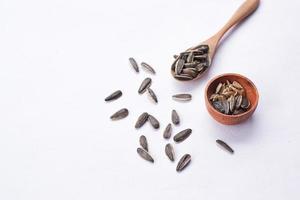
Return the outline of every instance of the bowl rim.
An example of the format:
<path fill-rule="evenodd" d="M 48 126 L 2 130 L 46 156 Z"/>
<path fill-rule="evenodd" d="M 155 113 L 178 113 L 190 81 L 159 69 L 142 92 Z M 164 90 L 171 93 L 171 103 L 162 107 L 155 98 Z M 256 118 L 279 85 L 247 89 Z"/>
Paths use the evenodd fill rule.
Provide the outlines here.
<path fill-rule="evenodd" d="M 221 74 L 214 77 L 207 83 L 205 90 L 205 98 L 208 105 L 210 107 L 220 115 L 220 116 L 230 118 L 239 118 L 243 116 L 247 115 L 255 110 L 258 104 L 259 96 L 259 94 L 257 88 L 253 82 L 248 78 L 240 74 L 236 73 L 223 73 L 225 74 Z M 252 88 L 254 89 L 256 96 L 255 102 L 254 103 L 250 108 L 250 109 L 243 113 L 236 115 L 227 115 L 220 112 L 215 109 L 210 102 L 210 101 L 208 97 L 208 89 L 213 82 L 222 77 L 226 77 L 224 76 L 236 76 L 241 78 L 244 79 L 250 83 Z"/>

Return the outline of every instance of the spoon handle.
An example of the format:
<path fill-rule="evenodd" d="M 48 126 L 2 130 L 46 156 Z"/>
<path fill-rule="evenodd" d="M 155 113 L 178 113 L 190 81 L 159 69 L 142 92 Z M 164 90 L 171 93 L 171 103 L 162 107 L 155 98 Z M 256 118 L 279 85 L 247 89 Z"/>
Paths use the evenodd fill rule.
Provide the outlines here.
<path fill-rule="evenodd" d="M 220 40 L 225 33 L 233 26 L 237 24 L 247 17 L 248 16 L 255 11 L 259 4 L 260 0 L 246 0 L 238 9 L 233 15 L 230 19 L 223 27 L 215 36 Z"/>

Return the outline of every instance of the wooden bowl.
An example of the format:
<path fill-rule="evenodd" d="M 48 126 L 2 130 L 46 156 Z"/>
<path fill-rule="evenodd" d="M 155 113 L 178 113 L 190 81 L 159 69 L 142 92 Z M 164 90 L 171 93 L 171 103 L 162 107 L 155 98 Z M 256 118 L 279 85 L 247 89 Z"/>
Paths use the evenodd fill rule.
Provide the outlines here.
<path fill-rule="evenodd" d="M 223 124 L 227 125 L 231 125 L 238 124 L 247 120 L 254 112 L 257 107 L 258 103 L 259 95 L 257 89 L 253 83 L 253 82 L 249 80 L 249 79 L 241 75 L 232 73 L 226 73 L 228 74 L 223 74 L 216 77 L 209 81 L 209 82 L 206 87 L 205 92 L 205 101 L 206 107 L 210 115 L 217 121 Z M 236 81 L 238 82 L 244 87 L 245 91 L 247 97 L 250 102 L 250 107 L 246 112 L 236 115 L 227 115 L 220 112 L 215 109 L 212 105 L 209 99 L 210 96 L 214 93 L 217 86 L 220 82 L 226 82 L 227 79 L 231 82 Z"/>

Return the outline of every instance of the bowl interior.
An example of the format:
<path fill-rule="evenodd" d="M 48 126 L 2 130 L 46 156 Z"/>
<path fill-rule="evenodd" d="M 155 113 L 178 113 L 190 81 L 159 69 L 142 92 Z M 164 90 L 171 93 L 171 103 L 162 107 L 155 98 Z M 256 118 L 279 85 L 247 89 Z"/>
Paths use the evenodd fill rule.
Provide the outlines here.
<path fill-rule="evenodd" d="M 257 106 L 258 100 L 258 93 L 256 88 L 254 84 L 247 78 L 241 75 L 237 74 L 223 74 L 225 75 L 221 75 L 212 80 L 209 84 L 206 91 L 206 97 L 210 103 L 209 97 L 215 92 L 217 86 L 220 82 L 224 83 L 227 80 L 231 82 L 236 81 L 240 83 L 243 87 L 245 89 L 245 93 L 247 97 L 250 102 L 250 108 L 245 112 L 239 115 L 243 115 L 244 115 Z M 227 116 L 239 116 L 237 115 L 226 115 Z M 224 114 L 220 113 L 220 114 L 224 115 L 226 114 Z M 211 104 L 211 107 L 213 107 Z"/>

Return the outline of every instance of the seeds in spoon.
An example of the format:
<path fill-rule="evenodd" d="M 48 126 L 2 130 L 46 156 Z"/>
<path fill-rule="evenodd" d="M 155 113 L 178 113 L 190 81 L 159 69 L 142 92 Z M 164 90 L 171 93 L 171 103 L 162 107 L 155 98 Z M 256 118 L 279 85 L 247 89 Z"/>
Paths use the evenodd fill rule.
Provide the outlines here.
<path fill-rule="evenodd" d="M 171 136 L 172 130 L 172 126 L 170 122 L 165 129 L 163 135 L 163 136 L 165 139 L 169 139 Z"/>
<path fill-rule="evenodd" d="M 137 152 L 140 156 L 141 157 L 146 160 L 150 162 L 154 163 L 154 159 L 152 157 L 148 152 L 141 148 L 137 148 Z"/>
<path fill-rule="evenodd" d="M 135 125 L 135 128 L 138 128 L 136 129 L 140 128 L 147 122 L 149 115 L 147 112 L 142 113 L 140 116 L 139 116 L 137 121 Z"/>
<path fill-rule="evenodd" d="M 157 102 L 158 104 L 158 100 L 156 95 L 153 90 L 149 87 L 148 89 L 147 89 L 150 96 L 156 104 Z"/>
<path fill-rule="evenodd" d="M 172 72 L 173 70 L 173 75 L 176 79 L 185 81 L 194 79 L 201 75 L 209 66 L 210 61 L 209 60 L 208 54 L 209 50 L 209 46 L 207 45 L 201 45 L 197 47 L 196 48 L 190 49 L 184 52 L 180 53 L 180 55 L 176 57 L 171 67 Z"/>
<path fill-rule="evenodd" d="M 148 78 L 144 79 L 139 88 L 138 91 L 139 94 L 143 94 L 151 85 L 152 80 L 150 79 L 152 78 Z"/>
<path fill-rule="evenodd" d="M 174 151 L 173 147 L 169 142 L 165 147 L 165 153 L 167 156 L 171 161 L 174 161 Z"/>
<path fill-rule="evenodd" d="M 185 101 L 190 101 L 192 99 L 192 95 L 190 94 L 177 94 L 172 96 L 174 100 Z"/>
<path fill-rule="evenodd" d="M 188 129 L 190 128 L 186 129 L 182 131 L 181 131 L 174 136 L 173 139 L 174 141 L 178 143 L 183 141 L 188 138 L 191 134 L 192 133 L 192 129 Z"/>
<path fill-rule="evenodd" d="M 177 165 L 176 170 L 177 172 L 181 172 L 183 170 L 188 166 L 191 161 L 191 155 L 189 154 L 185 154 L 179 161 Z"/>
<path fill-rule="evenodd" d="M 139 139 L 139 142 L 142 148 L 146 151 L 148 151 L 148 143 L 146 137 L 143 135 L 141 135 Z"/>
<path fill-rule="evenodd" d="M 150 115 L 148 115 L 148 119 L 153 128 L 158 129 L 160 127 L 160 123 L 159 122 L 154 116 Z"/>
<path fill-rule="evenodd" d="M 128 113 L 128 109 L 124 108 L 120 110 L 113 114 L 110 118 L 113 120 L 119 120 L 124 118 L 127 117 L 129 112 Z"/>
<path fill-rule="evenodd" d="M 234 151 L 228 144 L 223 141 L 218 139 L 217 141 L 216 139 L 217 144 L 218 144 L 222 147 L 229 152 L 233 154 L 234 152 Z"/>
<path fill-rule="evenodd" d="M 134 58 L 130 57 L 129 59 L 130 63 L 134 70 L 138 73 L 139 72 L 139 68 L 137 63 Z"/>
<path fill-rule="evenodd" d="M 118 90 L 114 92 L 110 95 L 105 98 L 105 101 L 108 101 L 106 102 L 110 101 L 115 100 L 122 96 L 122 91 L 120 90 Z"/>
<path fill-rule="evenodd" d="M 152 68 L 154 67 L 152 67 L 148 64 L 144 62 L 143 63 L 142 61 L 141 66 L 149 72 L 153 74 L 155 74 L 156 73 L 154 69 Z"/>

